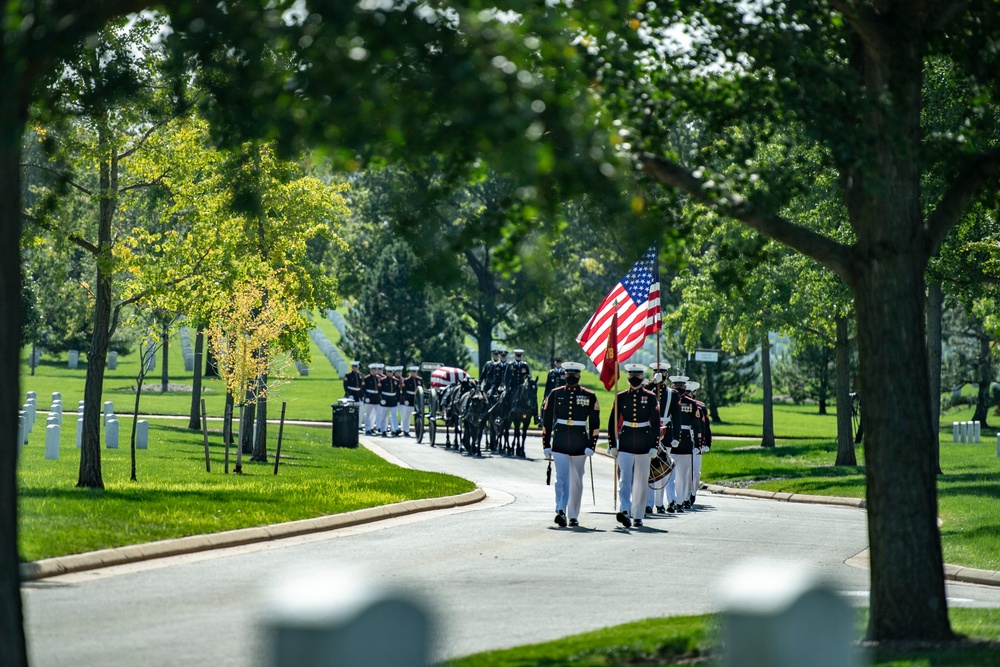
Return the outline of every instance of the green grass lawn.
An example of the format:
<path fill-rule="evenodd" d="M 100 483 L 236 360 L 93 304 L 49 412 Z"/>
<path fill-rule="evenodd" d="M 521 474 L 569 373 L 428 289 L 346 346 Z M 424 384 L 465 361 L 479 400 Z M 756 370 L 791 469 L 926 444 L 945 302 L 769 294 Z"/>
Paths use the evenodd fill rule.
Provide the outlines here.
<path fill-rule="evenodd" d="M 18 474 L 19 491 L 20 551 L 23 559 L 30 560 L 177 537 L 276 523 L 338 513 L 412 499 L 446 496 L 473 490 L 474 483 L 448 475 L 397 468 L 365 449 L 332 448 L 329 429 L 285 426 L 282 443 L 282 460 L 278 476 L 273 476 L 273 457 L 278 427 L 269 428 L 270 463 L 253 463 L 244 457 L 244 475 L 223 474 L 224 449 L 218 422 L 210 430 L 211 473 L 206 473 L 202 433 L 188 431 L 184 422 L 160 420 L 151 421 L 149 450 L 137 450 L 137 482 L 131 482 L 129 441 L 131 420 L 123 417 L 120 449 L 101 449 L 104 491 L 76 489 L 80 452 L 75 447 L 75 427 L 62 434 L 60 460 L 44 461 L 44 437 L 35 433 L 22 452 Z M 232 451 L 230 470 L 236 462 Z"/>
<path fill-rule="evenodd" d="M 475 654 L 445 663 L 451 667 L 620 667 L 639 665 L 674 667 L 695 665 L 713 667 L 721 664 L 721 657 L 716 649 L 719 618 L 715 614 L 651 619 L 570 636 L 555 641 Z M 993 645 L 959 646 L 949 649 L 919 650 L 897 652 L 884 649 L 869 649 L 870 664 L 884 667 L 977 666 L 1000 665 L 1000 610 L 955 608 L 949 611 L 953 629 L 958 633 L 992 641 Z M 863 635 L 867 610 L 860 610 L 858 616 L 859 637 Z"/>

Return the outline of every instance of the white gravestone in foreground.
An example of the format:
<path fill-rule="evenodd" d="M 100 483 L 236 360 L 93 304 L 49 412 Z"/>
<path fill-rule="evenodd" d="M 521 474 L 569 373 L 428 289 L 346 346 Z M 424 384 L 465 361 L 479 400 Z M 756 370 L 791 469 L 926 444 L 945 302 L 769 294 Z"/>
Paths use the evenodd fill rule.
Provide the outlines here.
<path fill-rule="evenodd" d="M 49 424 L 46 429 L 45 460 L 59 460 L 59 455 L 60 433 L 61 428 L 59 424 Z"/>
<path fill-rule="evenodd" d="M 423 605 L 411 596 L 374 585 L 358 572 L 349 570 L 297 573 L 275 587 L 268 599 L 263 618 L 263 633 L 267 652 L 262 664 L 268 667 L 367 667 L 371 666 L 426 667 L 430 664 L 431 621 Z"/>
<path fill-rule="evenodd" d="M 106 448 L 111 449 L 117 449 L 119 441 L 119 422 L 114 415 L 111 415 L 108 420 L 105 427 L 106 432 L 105 436 L 106 444 Z"/>
<path fill-rule="evenodd" d="M 112 351 L 108 353 L 107 362 L 107 368 L 110 370 L 117 370 L 117 352 Z"/>
<path fill-rule="evenodd" d="M 68 354 L 68 369 L 77 369 L 79 360 L 79 350 L 70 350 Z"/>
<path fill-rule="evenodd" d="M 136 425 L 136 448 L 144 450 L 148 448 L 149 428 L 148 420 L 139 420 Z"/>
<path fill-rule="evenodd" d="M 721 586 L 721 638 L 724 648 L 722 664 L 726 667 L 859 667 L 864 664 L 855 633 L 855 612 L 831 585 L 821 580 L 805 565 L 778 561 L 753 560 L 735 568 L 722 578 Z"/>
<path fill-rule="evenodd" d="M 75 444 L 78 449 L 82 448 L 82 440 L 83 428 L 84 420 L 82 414 L 77 420 L 76 435 Z"/>

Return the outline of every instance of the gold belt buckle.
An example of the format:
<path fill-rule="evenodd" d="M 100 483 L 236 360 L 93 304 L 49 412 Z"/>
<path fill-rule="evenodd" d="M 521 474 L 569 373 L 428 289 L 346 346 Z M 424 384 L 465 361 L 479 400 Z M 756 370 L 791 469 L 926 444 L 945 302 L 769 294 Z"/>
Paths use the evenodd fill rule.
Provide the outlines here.
<path fill-rule="evenodd" d="M 570 419 L 568 419 L 567 422 L 567 426 L 574 426 L 574 420 Z"/>

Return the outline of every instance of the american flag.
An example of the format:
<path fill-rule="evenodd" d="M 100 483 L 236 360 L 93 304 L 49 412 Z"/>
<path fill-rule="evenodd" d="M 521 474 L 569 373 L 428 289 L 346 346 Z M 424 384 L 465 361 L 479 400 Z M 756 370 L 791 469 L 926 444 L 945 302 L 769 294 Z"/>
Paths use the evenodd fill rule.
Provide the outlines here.
<path fill-rule="evenodd" d="M 609 328 L 612 322 L 612 315 L 617 309 L 617 362 L 622 363 L 641 347 L 646 336 L 661 329 L 660 291 L 657 248 L 653 245 L 604 299 L 576 339 L 600 372 L 604 362 Z"/>

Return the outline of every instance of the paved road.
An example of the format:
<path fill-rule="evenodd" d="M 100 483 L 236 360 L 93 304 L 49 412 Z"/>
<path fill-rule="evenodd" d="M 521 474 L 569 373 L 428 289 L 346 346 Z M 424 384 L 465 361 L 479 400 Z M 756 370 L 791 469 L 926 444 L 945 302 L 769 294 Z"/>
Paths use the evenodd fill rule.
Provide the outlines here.
<path fill-rule="evenodd" d="M 438 623 L 437 657 L 442 658 L 539 641 L 647 617 L 707 612 L 716 609 L 714 587 L 725 570 L 748 555 L 810 562 L 859 603 L 867 601 L 868 571 L 844 563 L 866 549 L 866 513 L 857 509 L 700 495 L 701 509 L 681 516 L 652 517 L 642 531 L 617 529 L 612 512 L 612 460 L 602 456 L 593 457 L 597 504 L 593 505 L 587 488 L 581 529 L 559 529 L 552 524 L 552 489 L 544 485 L 544 460 L 475 459 L 405 440 L 362 439 L 380 446 L 412 467 L 446 471 L 472 479 L 488 491 L 488 499 L 478 505 L 412 516 L 315 535 L 57 577 L 25 585 L 26 621 L 32 664 L 38 667 L 71 665 L 133 666 L 184 665 L 253 666 L 261 648 L 257 630 L 262 597 L 276 576 L 317 566 L 360 565 L 373 579 L 417 592 L 432 602 Z M 1000 606 L 1000 589 L 953 584 L 948 590 L 953 605 Z M 529 440 L 528 454 L 540 455 L 540 442 Z"/>

